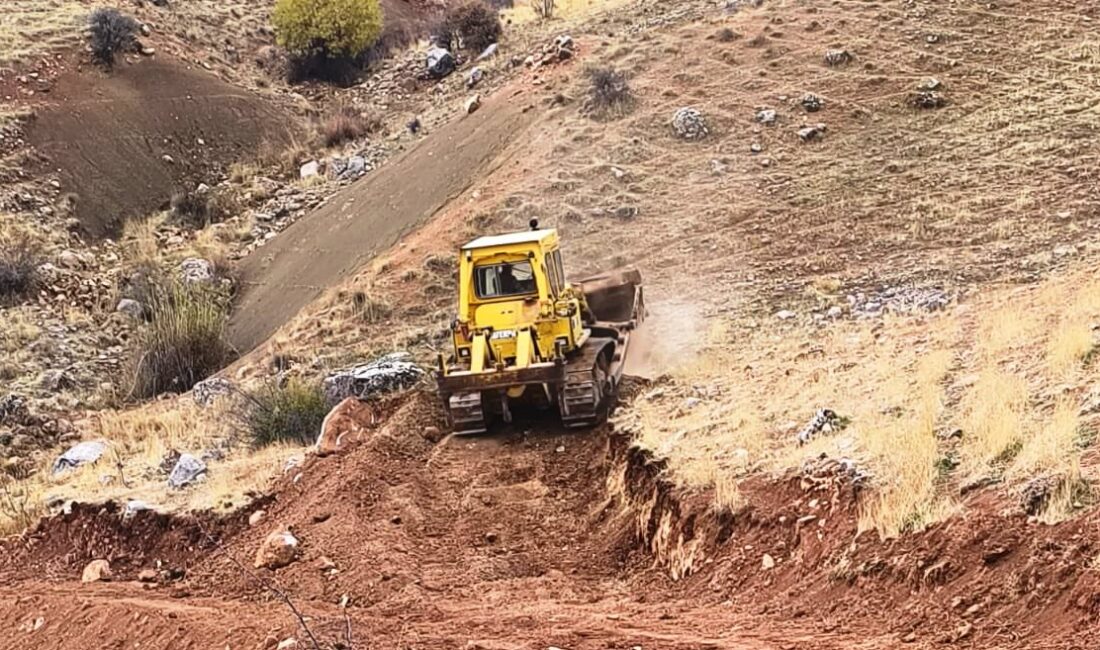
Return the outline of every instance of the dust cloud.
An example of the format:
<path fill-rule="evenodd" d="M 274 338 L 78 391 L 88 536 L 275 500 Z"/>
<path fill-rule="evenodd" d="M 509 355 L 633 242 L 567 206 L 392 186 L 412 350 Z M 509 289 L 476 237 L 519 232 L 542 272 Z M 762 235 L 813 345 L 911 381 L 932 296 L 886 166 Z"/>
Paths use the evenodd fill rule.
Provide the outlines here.
<path fill-rule="evenodd" d="M 704 322 L 700 308 L 692 303 L 681 301 L 661 301 L 647 305 L 647 316 L 642 325 L 632 333 L 623 372 L 631 375 L 652 379 L 691 362 L 701 351 L 706 333 L 703 326 Z"/>

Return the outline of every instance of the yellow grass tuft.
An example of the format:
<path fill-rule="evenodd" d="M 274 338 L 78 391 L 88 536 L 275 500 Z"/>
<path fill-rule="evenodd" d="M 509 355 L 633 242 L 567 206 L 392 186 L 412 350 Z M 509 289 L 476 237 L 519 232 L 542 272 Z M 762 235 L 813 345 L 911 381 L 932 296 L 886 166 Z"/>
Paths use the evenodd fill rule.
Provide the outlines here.
<path fill-rule="evenodd" d="M 973 474 L 984 474 L 994 466 L 1002 466 L 1013 458 L 1023 442 L 1025 433 L 1025 408 L 1027 404 L 1027 386 L 1023 378 L 994 369 L 983 371 L 968 396 L 963 429 L 962 460 L 965 468 Z"/>

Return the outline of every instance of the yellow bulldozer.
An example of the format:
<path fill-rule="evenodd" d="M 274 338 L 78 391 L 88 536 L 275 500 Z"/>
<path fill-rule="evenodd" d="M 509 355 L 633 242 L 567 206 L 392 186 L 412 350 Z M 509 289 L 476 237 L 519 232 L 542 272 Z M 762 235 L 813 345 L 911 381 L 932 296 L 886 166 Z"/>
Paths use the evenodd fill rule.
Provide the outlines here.
<path fill-rule="evenodd" d="M 633 269 L 610 272 L 575 283 L 567 282 L 556 229 L 540 229 L 534 220 L 529 231 L 477 238 L 461 248 L 458 263 L 458 313 L 452 324 L 453 354 L 439 357 L 438 388 L 452 426 L 457 434 L 485 433 L 494 417 L 511 423 L 513 406 L 519 403 L 558 410 L 562 423 L 569 428 L 599 424 L 613 405 L 622 375 L 630 336 L 645 315 L 640 273 Z"/>

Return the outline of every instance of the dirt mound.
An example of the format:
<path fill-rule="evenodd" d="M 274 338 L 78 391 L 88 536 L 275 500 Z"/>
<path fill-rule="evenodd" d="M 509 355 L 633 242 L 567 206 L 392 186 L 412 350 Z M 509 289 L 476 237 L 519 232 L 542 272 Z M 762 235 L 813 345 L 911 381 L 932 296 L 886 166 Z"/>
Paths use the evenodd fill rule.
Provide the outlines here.
<path fill-rule="evenodd" d="M 215 76 L 174 61 L 159 59 L 120 66 L 109 74 L 92 70 L 72 70 L 57 80 L 48 105 L 38 110 L 27 130 L 27 138 L 38 154 L 40 174 L 57 174 L 62 192 L 76 194 L 76 215 L 83 229 L 94 238 L 111 235 L 127 217 L 143 216 L 164 206 L 175 189 L 193 189 L 198 182 L 216 180 L 216 172 L 234 161 L 254 155 L 263 142 L 280 142 L 288 138 L 288 116 L 267 100 L 218 80 Z"/>
<path fill-rule="evenodd" d="M 217 546 L 219 540 L 231 535 L 244 525 L 247 515 L 243 512 L 224 519 L 207 513 L 180 517 L 147 510 L 127 514 L 124 507 L 114 503 L 100 505 L 74 504 L 70 512 L 41 520 L 36 527 L 21 536 L 0 541 L 0 567 L 7 578 L 27 578 L 70 579 L 94 559 L 108 559 L 115 576 L 131 580 L 139 570 L 155 567 L 158 560 L 168 567 L 182 569 Z"/>

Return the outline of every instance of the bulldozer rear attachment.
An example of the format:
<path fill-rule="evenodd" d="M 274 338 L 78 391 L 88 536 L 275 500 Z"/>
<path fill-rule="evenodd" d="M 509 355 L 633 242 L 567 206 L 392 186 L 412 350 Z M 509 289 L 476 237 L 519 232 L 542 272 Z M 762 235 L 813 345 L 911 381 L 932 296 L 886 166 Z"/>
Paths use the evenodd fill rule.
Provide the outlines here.
<path fill-rule="evenodd" d="M 555 230 L 535 230 L 531 232 L 480 238 L 463 247 L 460 257 L 459 288 L 459 314 L 451 328 L 456 351 L 449 359 L 440 358 L 438 389 L 455 434 L 486 433 L 493 418 L 511 422 L 513 407 L 518 401 L 546 409 L 557 408 L 562 425 L 573 429 L 602 423 L 615 402 L 631 334 L 645 316 L 640 273 L 632 269 L 609 272 L 573 284 L 566 282 Z"/>

